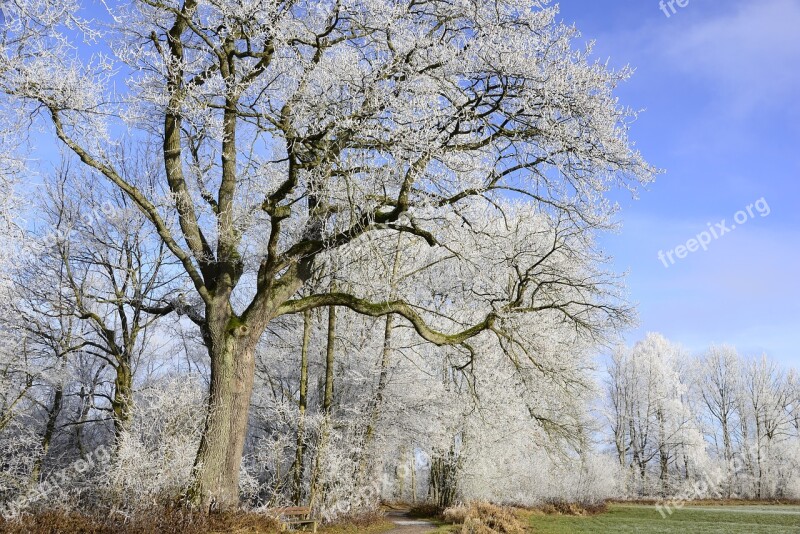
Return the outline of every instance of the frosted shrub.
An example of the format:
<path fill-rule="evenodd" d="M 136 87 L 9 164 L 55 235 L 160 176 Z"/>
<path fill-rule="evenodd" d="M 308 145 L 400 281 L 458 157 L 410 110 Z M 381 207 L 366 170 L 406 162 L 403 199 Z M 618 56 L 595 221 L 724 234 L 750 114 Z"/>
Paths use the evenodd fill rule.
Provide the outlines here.
<path fill-rule="evenodd" d="M 34 431 L 14 421 L 0 433 L 0 464 L 2 468 L 0 472 L 0 502 L 5 502 L 18 496 L 31 482 L 30 478 L 33 471 L 35 461 L 40 453 L 39 441 Z"/>
<path fill-rule="evenodd" d="M 114 505 L 126 509 L 136 509 L 150 507 L 164 499 L 176 498 L 188 483 L 202 428 L 204 405 L 203 386 L 197 377 L 180 377 L 160 380 L 142 391 L 136 400 L 135 414 L 131 427 L 122 435 L 114 464 L 109 473 L 109 486 Z"/>
<path fill-rule="evenodd" d="M 317 516 L 328 522 L 351 516 L 366 516 L 378 508 L 382 490 L 386 484 L 382 477 L 374 473 L 375 465 L 365 462 L 357 443 L 362 439 L 357 418 L 350 416 L 332 416 L 326 427 L 324 415 L 318 413 L 306 414 L 304 421 L 304 445 L 305 451 L 299 499 L 301 504 L 313 505 Z M 294 504 L 294 456 L 296 449 L 298 414 L 296 408 L 285 403 L 275 403 L 256 410 L 254 417 L 270 428 L 270 432 L 255 439 L 251 450 L 244 462 L 247 467 L 247 485 L 240 483 L 240 490 L 243 498 L 263 511 L 273 507 Z"/>
<path fill-rule="evenodd" d="M 611 457 L 597 454 L 591 454 L 585 459 L 582 468 L 572 469 L 563 466 L 555 471 L 554 479 L 560 481 L 560 492 L 567 501 L 585 504 L 595 504 L 611 498 L 618 498 L 622 496 L 622 488 L 620 482 L 620 469 Z M 553 499 L 559 489 L 553 488 Z"/>
<path fill-rule="evenodd" d="M 352 437 L 346 428 L 332 431 L 327 441 L 319 451 L 320 457 L 317 483 L 320 495 L 315 505 L 320 516 L 327 521 L 333 521 L 342 517 L 366 514 L 378 508 L 380 502 L 381 482 L 368 477 L 363 481 L 358 475 L 360 457 L 353 454 Z"/>

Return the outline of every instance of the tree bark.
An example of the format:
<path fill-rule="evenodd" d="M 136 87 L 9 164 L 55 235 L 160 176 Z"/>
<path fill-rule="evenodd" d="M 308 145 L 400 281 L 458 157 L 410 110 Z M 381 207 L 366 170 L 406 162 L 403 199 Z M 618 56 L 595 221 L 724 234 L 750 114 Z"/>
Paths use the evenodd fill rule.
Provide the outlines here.
<path fill-rule="evenodd" d="M 253 334 L 248 327 L 229 314 L 224 314 L 222 318 L 210 317 L 205 337 L 211 361 L 211 380 L 205 425 L 194 467 L 193 480 L 187 492 L 187 498 L 190 503 L 207 511 L 224 510 L 234 508 L 239 504 L 239 477 L 248 422 L 255 367 L 255 348 L 259 336 Z"/>
<path fill-rule="evenodd" d="M 359 480 L 364 480 L 371 457 L 370 451 L 374 437 L 376 427 L 380 419 L 381 409 L 383 403 L 385 390 L 388 384 L 390 359 L 391 357 L 391 343 L 393 328 L 393 315 L 387 315 L 385 322 L 384 335 L 379 378 L 375 393 L 368 406 L 368 415 L 369 419 L 364 434 L 362 442 L 361 458 L 358 464 L 357 476 Z"/>
<path fill-rule="evenodd" d="M 321 460 L 328 442 L 330 431 L 330 419 L 333 405 L 334 385 L 335 348 L 336 332 L 336 310 L 334 306 L 329 307 L 327 336 L 325 377 L 323 401 L 323 421 L 316 453 L 314 471 L 310 489 L 309 506 L 313 507 L 319 497 L 320 487 Z"/>
<path fill-rule="evenodd" d="M 57 420 L 63 404 L 63 385 L 59 383 L 55 388 L 53 402 L 48 412 L 48 417 L 46 427 L 40 444 L 41 450 L 34 466 L 31 476 L 31 481 L 35 484 L 39 484 L 43 465 L 51 444 L 55 432 Z"/>
<path fill-rule="evenodd" d="M 294 492 L 293 499 L 296 505 L 300 506 L 302 495 L 302 479 L 304 463 L 305 441 L 305 414 L 307 407 L 308 369 L 308 354 L 311 332 L 311 312 L 306 310 L 303 314 L 303 336 L 301 352 L 301 369 L 299 399 L 299 415 L 296 446 L 296 455 L 294 465 Z"/>
<path fill-rule="evenodd" d="M 115 383 L 114 396 L 112 404 L 115 442 L 118 444 L 123 433 L 129 428 L 133 415 L 133 374 L 127 362 L 120 362 L 115 369 Z"/>
<path fill-rule="evenodd" d="M 334 375 L 335 353 L 336 325 L 336 308 L 333 306 L 329 306 L 326 354 L 326 368 L 323 407 L 324 414 L 327 420 L 331 414 L 334 398 Z"/>
<path fill-rule="evenodd" d="M 661 490 L 662 496 L 666 496 L 668 492 L 668 464 L 669 458 L 667 449 L 665 427 L 665 417 L 662 409 L 657 410 L 657 417 L 659 424 L 659 458 L 660 474 Z"/>
<path fill-rule="evenodd" d="M 375 393 L 368 406 L 368 421 L 362 442 L 361 455 L 357 473 L 358 480 L 363 481 L 367 471 L 367 467 L 371 460 L 370 451 L 376 427 L 380 419 L 385 390 L 388 384 L 389 372 L 392 351 L 391 345 L 394 322 L 394 315 L 386 315 L 381 357 L 379 379 Z M 399 234 L 395 251 L 390 281 L 390 298 L 393 298 L 397 287 L 397 277 L 400 265 L 402 234 Z"/>
<path fill-rule="evenodd" d="M 721 419 L 723 437 L 726 472 L 726 492 L 725 496 L 729 498 L 731 497 L 733 488 L 733 475 L 732 465 L 733 457 L 732 446 L 728 422 L 727 409 Z"/>

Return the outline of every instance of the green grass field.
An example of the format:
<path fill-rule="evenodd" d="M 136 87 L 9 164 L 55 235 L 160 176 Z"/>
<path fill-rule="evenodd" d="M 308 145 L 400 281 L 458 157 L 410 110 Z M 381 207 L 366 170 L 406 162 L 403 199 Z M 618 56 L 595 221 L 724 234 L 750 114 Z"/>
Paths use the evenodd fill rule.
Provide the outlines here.
<path fill-rule="evenodd" d="M 687 506 L 672 513 L 665 518 L 651 505 L 611 505 L 608 512 L 597 516 L 587 517 L 553 516 L 532 516 L 531 526 L 534 533 L 549 534 L 617 533 L 622 534 L 783 534 L 800 534 L 800 506 Z"/>

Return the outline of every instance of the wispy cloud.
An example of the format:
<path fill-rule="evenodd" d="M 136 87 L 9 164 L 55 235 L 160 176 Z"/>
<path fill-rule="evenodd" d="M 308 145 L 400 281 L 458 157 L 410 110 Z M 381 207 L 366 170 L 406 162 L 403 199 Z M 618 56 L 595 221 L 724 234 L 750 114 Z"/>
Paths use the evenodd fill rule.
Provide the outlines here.
<path fill-rule="evenodd" d="M 729 12 L 694 23 L 684 23 L 678 19 L 667 22 L 664 31 L 659 37 L 661 48 L 673 67 L 689 76 L 711 84 L 733 113 L 748 114 L 763 106 L 788 106 L 798 109 L 796 95 L 800 89 L 800 46 L 797 29 L 800 25 L 800 0 L 767 0 L 756 2 L 747 1 L 731 4 Z"/>

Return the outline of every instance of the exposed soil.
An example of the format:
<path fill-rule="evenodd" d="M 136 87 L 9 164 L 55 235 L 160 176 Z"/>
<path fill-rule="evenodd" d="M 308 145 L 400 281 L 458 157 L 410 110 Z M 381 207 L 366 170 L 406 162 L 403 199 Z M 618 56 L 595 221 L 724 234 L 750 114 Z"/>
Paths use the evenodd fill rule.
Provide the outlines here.
<path fill-rule="evenodd" d="M 436 529 L 435 525 L 425 520 L 412 517 L 409 515 L 408 510 L 398 509 L 386 512 L 386 518 L 394 523 L 397 527 L 384 534 L 427 534 Z"/>

